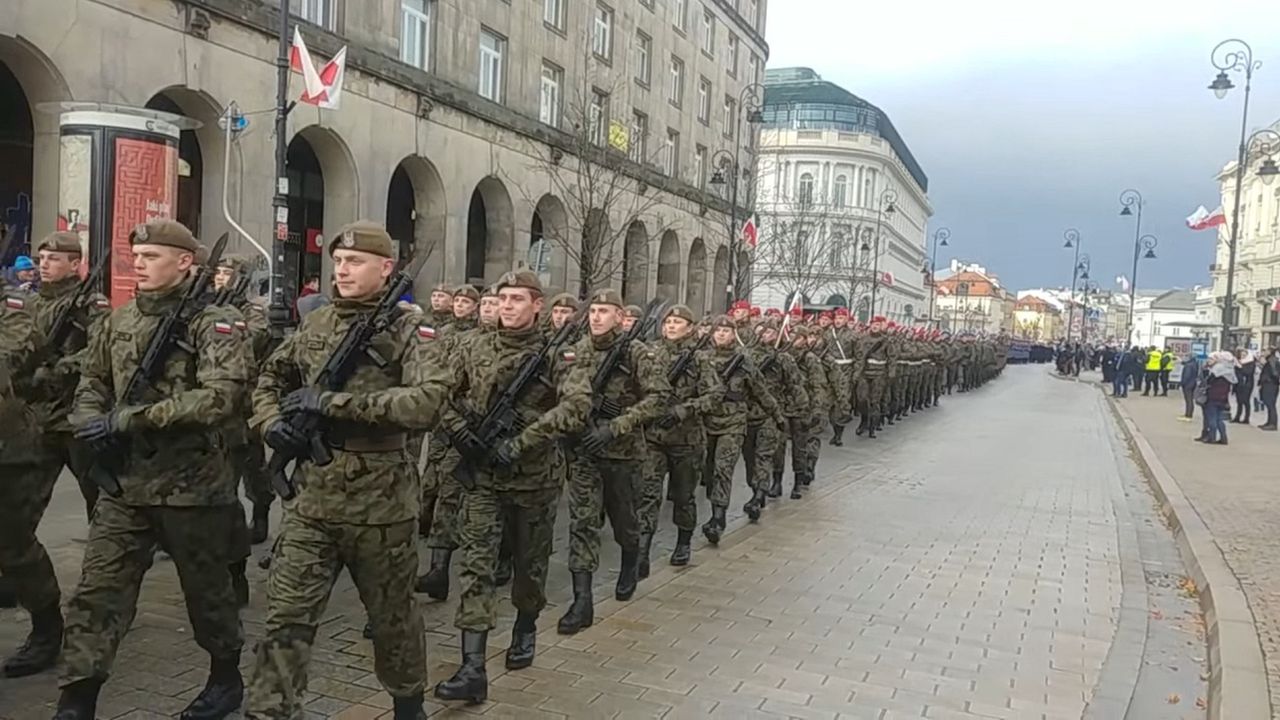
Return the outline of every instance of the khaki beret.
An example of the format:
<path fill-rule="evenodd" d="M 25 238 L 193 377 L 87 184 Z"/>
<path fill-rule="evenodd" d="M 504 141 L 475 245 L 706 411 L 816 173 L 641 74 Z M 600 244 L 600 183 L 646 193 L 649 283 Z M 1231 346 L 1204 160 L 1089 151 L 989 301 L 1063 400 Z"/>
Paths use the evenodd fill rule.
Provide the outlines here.
<path fill-rule="evenodd" d="M 499 290 L 506 288 L 525 288 L 533 291 L 540 296 L 543 291 L 540 279 L 536 273 L 526 269 L 520 269 L 507 272 L 502 276 L 496 284 L 496 288 Z"/>
<path fill-rule="evenodd" d="M 329 242 L 328 253 L 331 257 L 337 249 L 360 251 L 387 258 L 393 258 L 393 241 L 383 225 L 372 221 L 360 220 L 349 224 L 341 228 Z"/>
<path fill-rule="evenodd" d="M 46 236 L 37 246 L 36 251 L 45 251 L 83 255 L 83 249 L 78 234 L 70 232 L 55 232 Z"/>
<path fill-rule="evenodd" d="M 624 309 L 625 316 L 639 318 L 643 316 L 643 309 L 636 305 L 627 305 Z"/>
<path fill-rule="evenodd" d="M 481 293 L 481 297 L 497 297 L 498 293 L 498 289 L 496 285 L 492 285 L 485 287 Z"/>
<path fill-rule="evenodd" d="M 451 285 L 442 282 L 434 286 L 431 292 L 440 292 L 453 296 L 455 288 Z"/>
<path fill-rule="evenodd" d="M 624 302 L 619 292 L 609 288 L 594 291 L 588 299 L 589 304 L 604 304 L 613 305 L 621 309 L 624 307 Z"/>
<path fill-rule="evenodd" d="M 675 317 L 683 319 L 691 323 L 696 322 L 693 312 L 688 306 L 681 304 L 674 304 L 667 310 L 665 317 Z"/>
<path fill-rule="evenodd" d="M 218 267 L 223 267 L 231 269 L 237 272 L 245 271 L 251 268 L 252 264 L 251 260 L 246 256 L 234 254 L 228 255 L 224 254 L 218 263 Z"/>
<path fill-rule="evenodd" d="M 732 319 L 728 315 L 720 314 L 713 317 L 711 321 L 711 325 L 717 328 L 721 327 L 732 328 L 736 328 L 736 325 Z"/>
<path fill-rule="evenodd" d="M 576 311 L 579 307 L 579 303 L 576 297 L 568 292 L 556 294 L 550 301 L 550 307 L 569 307 Z"/>
<path fill-rule="evenodd" d="M 130 245 L 159 245 L 171 247 L 195 254 L 201 246 L 190 230 L 177 221 L 168 219 L 158 219 L 150 222 L 136 226 L 129 236 Z"/>
<path fill-rule="evenodd" d="M 463 285 L 458 287 L 453 294 L 455 298 L 460 297 L 468 298 L 474 301 L 478 301 L 480 297 L 479 291 L 473 285 Z"/>

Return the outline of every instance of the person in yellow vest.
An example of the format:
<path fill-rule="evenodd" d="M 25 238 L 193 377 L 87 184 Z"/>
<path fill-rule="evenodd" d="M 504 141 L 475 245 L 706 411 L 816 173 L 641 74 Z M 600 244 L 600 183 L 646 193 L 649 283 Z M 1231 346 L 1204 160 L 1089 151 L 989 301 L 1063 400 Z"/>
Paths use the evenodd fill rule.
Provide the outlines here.
<path fill-rule="evenodd" d="M 1157 388 L 1161 366 L 1162 353 L 1154 346 L 1148 347 L 1147 359 L 1145 364 L 1143 396 L 1147 396 L 1157 392 Z"/>

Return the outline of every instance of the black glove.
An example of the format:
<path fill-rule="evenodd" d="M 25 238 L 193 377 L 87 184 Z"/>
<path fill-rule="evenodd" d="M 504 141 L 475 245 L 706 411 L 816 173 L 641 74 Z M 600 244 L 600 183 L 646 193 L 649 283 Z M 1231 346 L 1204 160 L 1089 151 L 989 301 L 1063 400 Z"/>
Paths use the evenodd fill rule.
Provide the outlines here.
<path fill-rule="evenodd" d="M 598 402 L 597 408 L 600 415 L 609 419 L 613 419 L 622 414 L 622 407 L 617 401 L 605 398 L 601 398 Z"/>
<path fill-rule="evenodd" d="M 78 440 L 93 445 L 102 446 L 110 443 L 128 432 L 136 410 L 118 409 L 105 414 L 93 417 L 75 430 L 74 435 Z"/>
<path fill-rule="evenodd" d="M 454 448 L 465 457 L 473 458 L 482 454 L 484 450 L 481 440 L 470 427 L 465 426 L 449 431 L 449 439 Z"/>
<path fill-rule="evenodd" d="M 673 428 L 680 423 L 680 418 L 673 412 L 669 412 L 657 420 L 657 424 L 658 428 L 668 429 Z"/>
<path fill-rule="evenodd" d="M 263 440 L 277 452 L 293 454 L 300 454 L 309 447 L 309 439 L 299 431 L 293 424 L 282 419 L 278 419 L 266 429 Z"/>
<path fill-rule="evenodd" d="M 313 387 L 304 387 L 288 394 L 280 404 L 280 412 L 286 418 L 303 413 L 318 416 L 324 416 L 323 391 Z"/>
<path fill-rule="evenodd" d="M 516 451 L 512 440 L 508 439 L 504 439 L 499 442 L 493 453 L 493 464 L 500 467 L 512 467 L 518 459 L 519 455 Z"/>
<path fill-rule="evenodd" d="M 596 455 L 615 439 L 614 433 L 606 426 L 602 426 L 588 433 L 583 442 L 585 452 L 589 455 Z"/>

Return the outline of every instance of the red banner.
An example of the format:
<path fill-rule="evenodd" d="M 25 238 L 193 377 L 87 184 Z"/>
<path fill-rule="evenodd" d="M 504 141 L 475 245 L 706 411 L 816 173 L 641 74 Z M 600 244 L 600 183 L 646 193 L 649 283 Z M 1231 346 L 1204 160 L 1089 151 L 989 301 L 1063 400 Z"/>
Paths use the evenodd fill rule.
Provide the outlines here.
<path fill-rule="evenodd" d="M 136 278 L 133 268 L 129 236 L 137 225 L 159 218 L 172 218 L 177 191 L 177 148 L 162 142 L 116 137 L 111 245 L 112 249 L 110 298 L 113 306 L 117 307 L 134 297 L 136 289 Z"/>

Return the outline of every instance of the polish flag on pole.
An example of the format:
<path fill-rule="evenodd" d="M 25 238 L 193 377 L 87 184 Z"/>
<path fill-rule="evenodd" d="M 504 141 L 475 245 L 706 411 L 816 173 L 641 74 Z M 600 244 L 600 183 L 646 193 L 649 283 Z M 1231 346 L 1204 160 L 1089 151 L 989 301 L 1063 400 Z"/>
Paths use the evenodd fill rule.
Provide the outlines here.
<path fill-rule="evenodd" d="M 1120 287 L 1123 292 L 1128 292 L 1130 285 L 1129 281 L 1127 277 L 1123 275 L 1118 275 L 1115 280 L 1116 284 Z"/>
<path fill-rule="evenodd" d="M 1220 207 L 1211 213 L 1203 206 L 1199 206 L 1195 212 L 1186 219 L 1186 223 L 1189 228 L 1193 230 L 1204 230 L 1223 225 L 1225 224 L 1225 215 L 1222 208 Z"/>
<path fill-rule="evenodd" d="M 742 229 L 741 234 L 742 239 L 749 247 L 753 248 L 757 247 L 758 241 L 758 230 L 754 215 L 747 218 Z"/>
<path fill-rule="evenodd" d="M 338 109 L 340 104 L 345 66 L 346 49 L 345 45 L 323 68 L 318 71 L 306 47 L 299 30 L 296 26 L 290 56 L 291 69 L 302 74 L 305 88 L 299 101 L 325 109 Z"/>
<path fill-rule="evenodd" d="M 1271 310 L 1274 312 L 1280 312 L 1280 297 L 1276 297 L 1278 298 L 1273 299 L 1271 306 Z"/>

